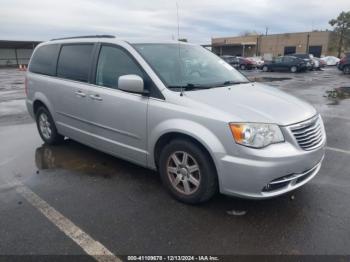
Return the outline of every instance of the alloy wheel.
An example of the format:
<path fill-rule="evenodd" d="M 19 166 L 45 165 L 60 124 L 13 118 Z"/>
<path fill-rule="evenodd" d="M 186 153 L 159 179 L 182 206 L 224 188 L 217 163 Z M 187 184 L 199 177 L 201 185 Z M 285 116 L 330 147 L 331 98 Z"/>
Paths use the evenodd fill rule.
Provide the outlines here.
<path fill-rule="evenodd" d="M 344 67 L 343 71 L 345 75 L 346 74 L 350 74 L 350 66 L 345 66 L 347 67 Z"/>
<path fill-rule="evenodd" d="M 168 157 L 167 166 L 167 174 L 172 185 L 174 189 L 181 193 L 186 195 L 190 195 L 197 191 L 200 185 L 201 179 L 201 175 L 199 166 L 197 162 L 193 156 L 186 152 L 182 151 L 176 151 Z"/>
<path fill-rule="evenodd" d="M 44 113 L 41 113 L 38 119 L 39 121 L 39 125 L 40 131 L 44 138 L 49 140 L 51 137 L 52 131 L 48 116 Z"/>

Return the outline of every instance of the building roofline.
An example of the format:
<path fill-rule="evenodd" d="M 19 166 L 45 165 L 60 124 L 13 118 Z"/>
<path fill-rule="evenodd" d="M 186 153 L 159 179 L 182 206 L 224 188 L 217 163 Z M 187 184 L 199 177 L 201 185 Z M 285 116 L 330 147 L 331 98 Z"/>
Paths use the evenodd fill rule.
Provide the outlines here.
<path fill-rule="evenodd" d="M 10 42 L 25 43 L 40 43 L 44 41 L 38 41 L 24 40 L 0 40 L 0 43 L 5 42 Z"/>
<path fill-rule="evenodd" d="M 31 41 L 13 40 L 0 40 L 0 48 L 25 48 L 25 49 L 29 48 L 33 48 L 33 44 L 35 46 L 41 43 L 41 41 Z"/>
<path fill-rule="evenodd" d="M 283 35 L 292 34 L 298 34 L 315 33 L 330 33 L 333 31 L 329 30 L 323 30 L 321 31 L 313 31 L 295 32 L 291 32 L 279 33 L 267 34 L 269 35 L 261 34 L 252 35 L 242 36 L 237 35 L 235 36 L 231 36 L 215 37 L 211 37 L 211 39 L 220 39 L 242 37 L 240 38 L 247 37 L 257 37 L 264 36 L 262 37 L 269 36 Z"/>

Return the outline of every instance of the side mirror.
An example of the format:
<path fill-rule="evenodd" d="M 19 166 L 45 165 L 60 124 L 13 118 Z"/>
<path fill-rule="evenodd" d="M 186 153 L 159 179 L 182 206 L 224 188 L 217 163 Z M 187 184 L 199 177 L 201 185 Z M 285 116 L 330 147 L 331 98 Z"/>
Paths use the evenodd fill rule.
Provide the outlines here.
<path fill-rule="evenodd" d="M 123 75 L 118 78 L 118 87 L 119 89 L 124 91 L 134 93 L 145 94 L 149 93 L 144 88 L 144 84 L 143 80 L 140 76 L 131 74 L 129 75 Z"/>

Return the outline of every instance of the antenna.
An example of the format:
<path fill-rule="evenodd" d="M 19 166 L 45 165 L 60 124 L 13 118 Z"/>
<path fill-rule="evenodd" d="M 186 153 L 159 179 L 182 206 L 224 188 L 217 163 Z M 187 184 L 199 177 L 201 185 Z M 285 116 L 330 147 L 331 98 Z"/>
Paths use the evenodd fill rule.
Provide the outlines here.
<path fill-rule="evenodd" d="M 178 41 L 180 39 L 180 35 L 179 22 L 179 11 L 178 2 L 176 2 L 177 16 L 177 27 Z"/>
<path fill-rule="evenodd" d="M 180 44 L 179 40 L 180 38 L 180 34 L 179 17 L 179 11 L 178 2 L 176 1 L 177 18 L 177 33 L 178 49 L 179 61 L 178 66 L 179 66 L 178 70 L 179 78 L 181 77 L 181 59 L 180 48 Z M 180 96 L 183 96 L 183 92 L 184 92 L 183 88 L 181 85 Z"/>

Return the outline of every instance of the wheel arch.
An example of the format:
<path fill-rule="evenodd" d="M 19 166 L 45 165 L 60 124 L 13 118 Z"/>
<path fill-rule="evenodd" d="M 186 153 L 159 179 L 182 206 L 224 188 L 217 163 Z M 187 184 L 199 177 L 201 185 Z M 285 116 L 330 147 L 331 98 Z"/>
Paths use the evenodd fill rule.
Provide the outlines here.
<path fill-rule="evenodd" d="M 163 147 L 171 141 L 177 139 L 188 140 L 192 142 L 202 149 L 205 153 L 206 152 L 211 159 L 213 161 L 212 157 L 207 148 L 200 142 L 197 139 L 190 135 L 178 132 L 168 132 L 159 137 L 154 147 L 154 152 L 153 150 L 155 164 L 158 166 L 158 163 L 159 157 Z"/>
<path fill-rule="evenodd" d="M 35 116 L 37 112 L 40 107 L 44 107 L 48 109 L 48 107 L 40 100 L 38 99 L 34 101 L 33 106 L 33 110 Z"/>
<path fill-rule="evenodd" d="M 214 159 L 211 153 L 208 149 L 206 145 L 203 145 L 203 143 L 193 136 L 188 134 L 177 131 L 173 131 L 165 133 L 159 137 L 155 144 L 153 152 L 154 164 L 157 170 L 159 165 L 158 163 L 160 156 L 162 148 L 171 141 L 177 139 L 181 139 L 190 141 L 197 145 L 202 150 L 206 153 L 209 159 L 213 165 L 216 171 L 217 172 L 218 172 L 216 164 Z"/>
<path fill-rule="evenodd" d="M 188 139 L 200 147 L 210 158 L 218 174 L 219 174 L 220 164 L 220 158 L 227 154 L 224 146 L 216 134 L 206 127 L 201 124 L 200 123 L 185 119 L 169 119 L 160 123 L 151 130 L 148 141 L 148 150 L 149 154 L 148 159 L 148 164 L 149 168 L 156 169 L 161 151 L 165 144 L 176 138 Z"/>
<path fill-rule="evenodd" d="M 37 93 L 34 95 L 33 104 L 33 109 L 34 117 L 39 107 L 42 106 L 46 107 L 46 108 L 50 113 L 52 117 L 54 117 L 54 113 L 52 105 L 47 97 L 42 93 Z"/>

